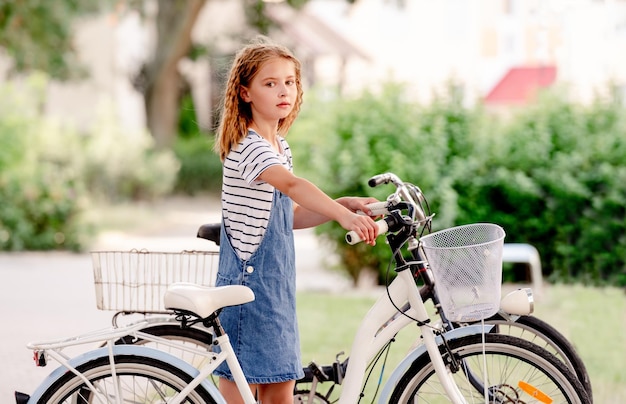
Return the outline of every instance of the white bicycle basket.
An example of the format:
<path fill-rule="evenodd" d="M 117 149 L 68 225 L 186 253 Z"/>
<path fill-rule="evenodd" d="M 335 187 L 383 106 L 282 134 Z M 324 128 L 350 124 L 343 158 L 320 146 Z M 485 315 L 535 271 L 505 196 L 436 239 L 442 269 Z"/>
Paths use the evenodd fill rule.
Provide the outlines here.
<path fill-rule="evenodd" d="M 130 251 L 100 251 L 92 252 L 93 269 L 97 309 L 104 310 L 139 312 L 164 311 L 163 297 L 168 286 L 175 282 L 189 282 L 209 286 L 214 286 L 217 272 L 219 252 L 213 251 L 154 252 L 142 250 L 132 250 Z"/>
<path fill-rule="evenodd" d="M 501 297 L 502 269 L 502 255 L 505 233 L 499 225 L 485 223 L 477 223 L 446 229 L 421 237 L 421 242 L 435 281 L 435 288 L 444 312 L 452 322 L 471 322 L 490 317 L 498 311 Z"/>

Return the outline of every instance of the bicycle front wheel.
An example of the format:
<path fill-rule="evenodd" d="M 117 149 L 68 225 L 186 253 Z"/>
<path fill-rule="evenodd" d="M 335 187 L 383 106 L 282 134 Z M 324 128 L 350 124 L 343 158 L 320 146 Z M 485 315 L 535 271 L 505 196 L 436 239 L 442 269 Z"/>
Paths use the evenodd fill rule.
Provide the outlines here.
<path fill-rule="evenodd" d="M 453 374 L 453 378 L 467 402 L 484 402 L 486 393 L 489 403 L 554 403 L 585 404 L 589 402 L 587 393 L 581 383 L 566 365 L 544 349 L 525 340 L 507 335 L 495 334 L 485 334 L 483 343 L 483 335 L 472 335 L 449 341 L 450 352 L 460 365 L 460 369 Z M 433 367 L 428 354 L 425 353 L 415 360 L 399 381 L 392 394 L 391 403 L 451 403 L 450 399 L 445 396 L 444 390 Z"/>
<path fill-rule="evenodd" d="M 114 377 L 107 357 L 100 357 L 84 364 L 77 368 L 95 387 L 100 394 L 110 403 L 164 403 L 179 392 L 193 380 L 192 376 L 177 367 L 157 359 L 133 355 L 115 355 L 116 373 Z M 37 404 L 49 404 L 100 403 L 97 397 L 87 386 L 82 379 L 73 373 L 67 372 L 48 388 L 42 395 Z M 196 404 L 215 403 L 214 399 L 205 388 L 199 386 L 182 402 Z"/>
<path fill-rule="evenodd" d="M 592 388 L 590 378 L 584 363 L 578 354 L 575 348 L 560 332 L 550 325 L 538 318 L 533 316 L 521 316 L 515 321 L 510 321 L 504 318 L 499 314 L 485 320 L 485 323 L 495 325 L 494 331 L 498 333 L 518 337 L 529 341 L 549 351 L 566 364 L 575 373 L 587 392 L 590 399 L 592 399 Z"/>

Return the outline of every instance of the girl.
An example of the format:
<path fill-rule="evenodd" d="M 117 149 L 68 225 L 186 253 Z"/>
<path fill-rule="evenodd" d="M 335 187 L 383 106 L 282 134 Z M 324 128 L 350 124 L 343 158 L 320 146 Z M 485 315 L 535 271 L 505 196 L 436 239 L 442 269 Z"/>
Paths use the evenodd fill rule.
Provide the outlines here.
<path fill-rule="evenodd" d="M 310 182 L 293 174 L 291 152 L 284 137 L 298 114 L 302 101 L 301 64 L 285 47 L 263 40 L 246 46 L 238 52 L 231 68 L 224 96 L 223 109 L 215 148 L 223 162 L 222 221 L 220 257 L 217 285 L 242 284 L 249 286 L 255 292 L 255 301 L 245 305 L 225 308 L 220 315 L 221 323 L 229 335 L 251 389 L 262 404 L 293 403 L 294 381 L 303 377 L 295 302 L 295 266 L 293 229 L 312 227 L 333 219 L 347 230 L 354 230 L 366 242 L 373 245 L 378 232 L 372 217 L 356 214 L 357 209 L 370 214 L 366 206 L 376 199 L 344 197 L 334 201 Z M 229 404 L 243 401 L 226 365 L 216 369 L 220 389 Z"/>

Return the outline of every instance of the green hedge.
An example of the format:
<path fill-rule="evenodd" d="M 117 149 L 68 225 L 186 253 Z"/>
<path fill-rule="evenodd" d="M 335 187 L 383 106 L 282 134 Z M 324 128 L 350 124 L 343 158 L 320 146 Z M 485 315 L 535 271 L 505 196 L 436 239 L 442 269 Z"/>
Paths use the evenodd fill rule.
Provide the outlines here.
<path fill-rule="evenodd" d="M 371 195 L 384 199 L 392 188 L 371 189 L 365 184 L 372 175 L 388 171 L 420 186 L 436 214 L 433 225 L 437 229 L 474 222 L 491 222 L 501 224 L 507 232 L 506 242 L 531 243 L 539 249 L 545 274 L 555 281 L 626 285 L 626 161 L 625 110 L 615 99 L 597 99 L 591 106 L 572 103 L 557 94 L 546 94 L 535 104 L 516 111 L 506 119 L 477 107 L 465 107 L 453 90 L 440 95 L 428 106 L 406 102 L 401 86 L 390 84 L 379 94 L 365 93 L 355 99 L 322 102 L 309 95 L 289 138 L 297 162 L 309 161 L 300 171 L 334 197 L 345 195 Z M 344 231 L 335 224 L 326 224 L 317 231 L 337 249 L 345 269 L 356 279 L 360 271 L 368 267 L 384 272 L 390 258 L 383 242 L 373 249 L 367 246 L 347 247 L 343 241 Z"/>
<path fill-rule="evenodd" d="M 29 78 L 26 91 L 11 85 L 1 85 L 3 96 L 0 102 L 0 206 L 0 250 L 80 249 L 83 236 L 88 235 L 88 228 L 80 223 L 78 219 L 81 207 L 81 189 L 70 172 L 58 170 L 60 161 L 52 157 L 52 153 L 44 156 L 41 151 L 46 149 L 53 134 L 37 115 L 37 106 L 42 98 L 42 90 L 45 85 L 45 76 L 35 75 Z"/>
<path fill-rule="evenodd" d="M 522 111 L 504 127 L 501 148 L 487 160 L 488 171 L 478 179 L 477 186 L 466 186 L 468 177 L 461 177 L 457 182 L 458 193 L 463 196 L 459 201 L 463 215 L 458 218 L 462 221 L 496 220 L 507 229 L 507 240 L 529 242 L 539 249 L 544 267 L 553 280 L 626 285 L 626 160 L 626 146 L 624 108 L 612 99 L 597 99 L 592 105 L 586 106 L 570 103 L 553 94 L 547 94 L 539 103 Z M 479 208 L 487 203 L 489 210 Z"/>
<path fill-rule="evenodd" d="M 222 164 L 217 154 L 212 150 L 213 144 L 213 140 L 212 135 L 199 134 L 184 138 L 179 136 L 174 147 L 174 151 L 181 165 L 176 180 L 174 189 L 177 192 L 188 195 L 194 195 L 204 193 L 219 193 L 222 181 Z"/>
<path fill-rule="evenodd" d="M 86 221 L 84 213 L 89 207 L 89 202 L 97 198 L 108 203 L 125 200 L 153 198 L 167 194 L 172 190 L 179 166 L 173 152 L 155 150 L 148 133 L 133 133 L 122 130 L 112 123 L 111 115 L 105 111 L 89 133 L 81 133 L 40 116 L 38 106 L 42 104 L 46 79 L 44 75 L 35 75 L 29 78 L 29 85 L 18 88 L 8 83 L 0 86 L 3 96 L 0 100 L 0 208 L 0 250 L 43 250 L 58 249 L 79 251 L 85 247 L 93 231 L 91 224 Z"/>

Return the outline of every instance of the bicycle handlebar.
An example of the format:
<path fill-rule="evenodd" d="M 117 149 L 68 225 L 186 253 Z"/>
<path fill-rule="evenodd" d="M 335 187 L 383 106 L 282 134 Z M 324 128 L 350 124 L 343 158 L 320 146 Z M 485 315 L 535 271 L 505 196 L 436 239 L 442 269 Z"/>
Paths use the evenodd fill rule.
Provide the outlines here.
<path fill-rule="evenodd" d="M 369 187 L 376 187 L 380 185 L 392 183 L 396 187 L 396 191 L 387 198 L 387 201 L 373 203 L 366 206 L 371 210 L 371 216 L 382 216 L 389 215 L 391 210 L 403 201 L 412 206 L 412 219 L 416 222 L 421 222 L 426 220 L 427 218 L 420 204 L 424 201 L 421 191 L 418 187 L 412 184 L 404 183 L 399 177 L 392 173 L 386 173 L 373 176 L 368 181 Z M 348 244 L 353 245 L 362 241 L 353 230 L 346 234 L 345 239 Z M 384 220 L 376 221 L 379 230 L 377 235 L 386 233 L 389 229 L 388 222 Z"/>
<path fill-rule="evenodd" d="M 353 231 L 351 231 L 346 234 L 345 239 L 348 244 L 353 245 L 358 243 L 363 240 Z M 377 226 L 378 230 L 376 236 L 384 234 L 388 231 L 388 222 L 384 219 L 374 222 Z"/>
<path fill-rule="evenodd" d="M 388 206 L 388 202 L 384 201 L 382 202 L 377 202 L 371 203 L 366 205 L 367 207 L 371 212 L 369 215 L 374 217 L 379 216 L 381 216 L 389 214 Z M 359 213 L 365 214 L 361 211 L 356 212 Z"/>
<path fill-rule="evenodd" d="M 372 188 L 382 184 L 387 184 L 391 182 L 392 183 L 397 186 L 401 185 L 402 181 L 393 173 L 386 173 L 384 174 L 380 174 L 370 178 L 367 184 Z"/>

